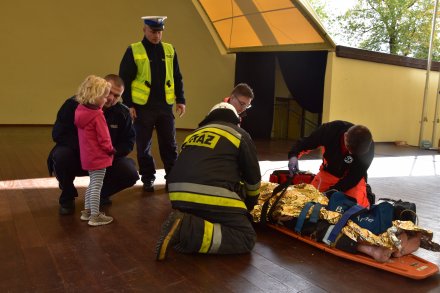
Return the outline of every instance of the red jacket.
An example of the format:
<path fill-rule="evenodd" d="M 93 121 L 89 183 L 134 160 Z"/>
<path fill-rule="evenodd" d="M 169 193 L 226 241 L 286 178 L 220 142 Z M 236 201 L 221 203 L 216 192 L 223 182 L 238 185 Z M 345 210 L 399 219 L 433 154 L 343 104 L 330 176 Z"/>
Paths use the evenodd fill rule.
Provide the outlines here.
<path fill-rule="evenodd" d="M 106 168 L 112 165 L 114 151 L 111 140 L 108 128 L 102 109 L 100 108 L 93 109 L 80 104 L 75 111 L 75 118 L 74 122 L 78 130 L 78 134 L 80 150 L 80 156 L 82 168 L 85 170 L 96 170 Z"/>

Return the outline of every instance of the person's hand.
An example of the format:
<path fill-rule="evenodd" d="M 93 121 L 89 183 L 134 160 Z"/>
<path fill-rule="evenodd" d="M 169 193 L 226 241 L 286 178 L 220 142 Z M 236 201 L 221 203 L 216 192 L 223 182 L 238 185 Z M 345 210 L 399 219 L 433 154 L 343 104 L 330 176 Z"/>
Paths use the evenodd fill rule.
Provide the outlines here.
<path fill-rule="evenodd" d="M 180 116 L 178 117 L 182 117 L 185 114 L 186 108 L 185 104 L 176 104 L 176 111 L 175 109 L 176 113 Z"/>
<path fill-rule="evenodd" d="M 292 177 L 299 169 L 298 162 L 298 158 L 296 156 L 292 156 L 289 160 L 288 165 L 289 172 Z"/>
<path fill-rule="evenodd" d="M 137 114 L 135 109 L 136 108 L 133 107 L 129 108 L 130 115 L 133 121 L 137 118 Z"/>

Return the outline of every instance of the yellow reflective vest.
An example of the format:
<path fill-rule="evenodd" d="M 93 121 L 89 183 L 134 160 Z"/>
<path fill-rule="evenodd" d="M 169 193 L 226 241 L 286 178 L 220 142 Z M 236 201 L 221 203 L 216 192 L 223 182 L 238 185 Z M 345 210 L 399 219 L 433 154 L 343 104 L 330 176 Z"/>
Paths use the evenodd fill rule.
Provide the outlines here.
<path fill-rule="evenodd" d="M 142 42 L 139 42 L 131 44 L 133 55 L 137 68 L 136 78 L 132 81 L 132 102 L 139 105 L 145 105 L 149 98 L 151 82 L 151 72 L 149 59 L 144 46 L 143 46 Z M 165 80 L 165 94 L 166 102 L 171 105 L 174 104 L 175 99 L 173 69 L 174 49 L 171 44 L 162 42 L 162 44 L 164 51 L 166 71 Z"/>

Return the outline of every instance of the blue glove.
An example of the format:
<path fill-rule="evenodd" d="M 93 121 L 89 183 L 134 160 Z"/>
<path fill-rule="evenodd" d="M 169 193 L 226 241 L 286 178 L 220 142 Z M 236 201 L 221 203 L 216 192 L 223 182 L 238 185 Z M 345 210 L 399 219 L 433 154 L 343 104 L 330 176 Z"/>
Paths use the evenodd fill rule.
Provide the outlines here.
<path fill-rule="evenodd" d="M 294 156 L 289 159 L 288 167 L 290 175 L 293 176 L 299 169 L 298 162 L 298 158 Z"/>

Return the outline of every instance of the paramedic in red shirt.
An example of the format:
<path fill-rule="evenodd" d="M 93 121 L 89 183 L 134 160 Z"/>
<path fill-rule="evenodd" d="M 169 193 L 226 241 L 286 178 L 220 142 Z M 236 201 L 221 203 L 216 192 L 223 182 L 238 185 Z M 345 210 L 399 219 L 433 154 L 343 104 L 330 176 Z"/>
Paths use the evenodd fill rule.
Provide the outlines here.
<path fill-rule="evenodd" d="M 317 174 L 311 184 L 322 192 L 334 189 L 338 190 L 355 199 L 359 205 L 366 207 L 370 205 L 367 196 L 366 183 L 367 171 L 374 157 L 374 144 L 371 133 L 367 127 L 360 125 L 355 125 L 349 122 L 343 121 L 333 121 L 322 125 L 309 136 L 299 140 L 293 146 L 288 154 L 289 162 L 288 166 L 291 174 L 298 171 L 298 158 L 303 154 L 320 146 L 322 147 L 323 157 L 323 161 Z"/>

